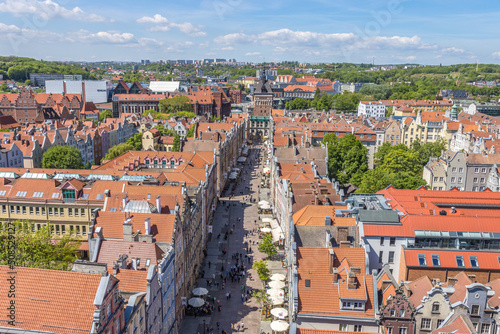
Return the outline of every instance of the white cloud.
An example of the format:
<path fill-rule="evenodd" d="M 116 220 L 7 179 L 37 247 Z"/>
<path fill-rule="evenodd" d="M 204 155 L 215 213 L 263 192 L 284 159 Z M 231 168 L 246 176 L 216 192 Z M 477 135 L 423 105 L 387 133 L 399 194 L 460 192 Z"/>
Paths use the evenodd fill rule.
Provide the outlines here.
<path fill-rule="evenodd" d="M 87 13 L 78 7 L 74 7 L 73 9 L 68 9 L 51 0 L 6 0 L 0 4 L 0 12 L 11 13 L 18 15 L 22 15 L 31 14 L 36 15 L 45 20 L 49 20 L 57 18 L 62 18 L 70 20 L 93 22 L 102 22 L 107 20 L 99 15 L 91 13 Z"/>
<path fill-rule="evenodd" d="M 223 51 L 233 51 L 234 49 L 234 47 L 228 46 L 230 47 L 224 47 L 220 49 Z"/>
<path fill-rule="evenodd" d="M 500 59 L 500 52 L 494 52 L 493 54 L 492 52 L 492 57 L 498 59 Z"/>
<path fill-rule="evenodd" d="M 123 33 L 116 31 L 104 31 L 93 33 L 86 30 L 81 30 L 75 33 L 70 33 L 65 36 L 65 40 L 69 42 L 74 42 L 97 43 L 106 43 L 117 44 L 136 43 L 137 41 L 133 33 Z"/>
<path fill-rule="evenodd" d="M 463 49 L 459 49 L 454 47 L 450 47 L 448 48 L 443 48 L 441 51 L 442 53 L 447 54 L 464 54 L 465 52 L 465 50 Z"/>
<path fill-rule="evenodd" d="M 179 23 L 181 24 L 175 23 L 171 23 L 170 26 L 173 27 L 177 28 L 182 32 L 188 35 L 195 37 L 205 36 L 207 34 L 206 33 L 202 31 L 189 22 L 184 22 L 186 23 Z"/>
<path fill-rule="evenodd" d="M 3 34 L 16 34 L 21 32 L 21 29 L 18 27 L 14 25 L 7 25 L 3 23 L 0 22 L 0 33 Z"/>
<path fill-rule="evenodd" d="M 148 24 L 155 25 L 148 30 L 153 31 L 159 31 L 161 32 L 168 31 L 172 28 L 175 28 L 186 34 L 190 36 L 197 37 L 206 36 L 205 32 L 201 31 L 201 26 L 196 27 L 191 23 L 188 22 L 180 23 L 171 22 L 166 18 L 159 14 L 155 14 L 153 17 L 149 17 L 145 16 L 136 20 L 137 24 L 138 23 Z"/>
<path fill-rule="evenodd" d="M 137 23 L 159 24 L 164 24 L 168 23 L 168 20 L 166 18 L 159 14 L 155 14 L 153 17 L 149 17 L 145 16 L 141 18 L 137 19 Z"/>
<path fill-rule="evenodd" d="M 246 56 L 256 56 L 262 54 L 259 52 L 249 52 L 244 55 Z"/>
<path fill-rule="evenodd" d="M 227 35 L 216 37 L 213 41 L 218 44 L 235 45 L 242 44 L 251 43 L 255 41 L 255 36 L 245 35 L 247 34 L 241 33 L 232 33 Z"/>

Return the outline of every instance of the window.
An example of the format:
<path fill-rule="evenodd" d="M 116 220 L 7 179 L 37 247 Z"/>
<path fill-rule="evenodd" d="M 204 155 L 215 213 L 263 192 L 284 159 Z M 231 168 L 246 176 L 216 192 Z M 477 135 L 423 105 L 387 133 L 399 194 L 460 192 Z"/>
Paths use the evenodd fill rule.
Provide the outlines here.
<path fill-rule="evenodd" d="M 73 216 L 73 208 L 68 208 L 68 216 Z"/>
<path fill-rule="evenodd" d="M 481 171 L 481 173 L 486 173 L 486 168 L 482 168 Z"/>
<path fill-rule="evenodd" d="M 479 168 L 475 168 L 474 171 L 474 173 L 479 173 Z"/>
<path fill-rule="evenodd" d="M 310 288 L 310 281 L 311 280 L 307 279 L 305 281 L 305 286 L 306 288 Z"/>
<path fill-rule="evenodd" d="M 10 213 L 15 213 L 15 206 L 10 206 Z"/>
<path fill-rule="evenodd" d="M 83 217 L 87 214 L 85 214 L 85 209 L 82 208 L 80 211 L 81 216 Z"/>
<path fill-rule="evenodd" d="M 362 332 L 362 325 L 354 325 L 354 332 Z"/>
<path fill-rule="evenodd" d="M 6 213 L 7 211 L 7 206 L 6 205 L 2 205 L 2 213 Z"/>
<path fill-rule="evenodd" d="M 459 267 L 464 267 L 464 260 L 462 255 L 456 255 L 456 260 L 458 268 Z"/>
<path fill-rule="evenodd" d="M 463 178 L 462 177 L 458 177 L 458 183 L 462 183 Z"/>
<path fill-rule="evenodd" d="M 52 199 L 58 199 L 59 197 L 59 193 L 53 193 L 52 195 Z"/>
<path fill-rule="evenodd" d="M 396 238 L 395 237 L 391 237 L 390 240 L 390 246 L 395 246 Z"/>
<path fill-rule="evenodd" d="M 481 325 L 481 334 L 488 334 L 490 330 L 490 324 L 484 323 L 482 324 Z"/>
<path fill-rule="evenodd" d="M 443 322 L 445 320 L 443 319 L 437 319 L 437 328 L 439 328 Z"/>
<path fill-rule="evenodd" d="M 79 210 L 76 208 L 75 207 L 74 213 L 75 217 L 78 217 L 79 215 Z"/>
<path fill-rule="evenodd" d="M 383 263 L 383 251 L 380 251 L 379 254 L 379 263 Z"/>
<path fill-rule="evenodd" d="M 478 183 L 478 179 L 476 176 L 473 180 L 474 183 Z"/>
<path fill-rule="evenodd" d="M 421 323 L 421 329 L 431 329 L 431 319 L 427 318 L 422 318 Z"/>
<path fill-rule="evenodd" d="M 45 207 L 42 207 L 41 209 L 41 213 L 42 215 L 46 215 L 46 211 Z"/>
<path fill-rule="evenodd" d="M 477 256 L 469 256 L 470 261 L 472 269 L 473 268 L 477 268 L 479 267 L 478 262 Z"/>
<path fill-rule="evenodd" d="M 389 254 L 388 262 L 390 263 L 394 263 L 394 253 L 395 255 L 394 251 L 390 251 Z"/>
<path fill-rule="evenodd" d="M 66 234 L 66 230 L 65 225 L 61 225 L 61 230 L 62 234 Z"/>
<path fill-rule="evenodd" d="M 403 327 L 402 326 L 399 330 L 399 334 L 407 334 L 407 328 Z"/>
<path fill-rule="evenodd" d="M 456 177 L 451 177 L 451 182 L 454 183 L 455 183 L 456 179 Z"/>
<path fill-rule="evenodd" d="M 484 183 L 485 182 L 485 178 L 480 178 L 480 183 Z"/>
<path fill-rule="evenodd" d="M 480 307 L 479 305 L 474 304 L 473 306 L 472 304 L 471 311 L 471 315 L 479 315 Z"/>
<path fill-rule="evenodd" d="M 381 237 L 380 241 L 380 245 L 384 245 L 384 237 Z"/>
<path fill-rule="evenodd" d="M 59 225 L 55 225 L 55 230 L 58 235 L 60 231 L 60 226 Z"/>
<path fill-rule="evenodd" d="M 347 324 L 339 324 L 339 330 L 342 331 L 347 331 Z"/>
<path fill-rule="evenodd" d="M 399 317 L 404 317 L 405 313 L 404 309 L 401 309 L 399 313 Z"/>
<path fill-rule="evenodd" d="M 440 266 L 440 262 L 439 255 L 432 255 L 432 260 L 433 266 L 438 267 Z"/>
<path fill-rule="evenodd" d="M 440 305 L 439 303 L 433 303 L 432 308 L 432 313 L 439 313 L 439 309 Z"/>
<path fill-rule="evenodd" d="M 459 168 L 459 173 L 463 173 L 463 168 L 461 168 L 463 167 Z"/>
<path fill-rule="evenodd" d="M 83 235 L 87 235 L 86 226 L 82 226 L 82 233 Z"/>
<path fill-rule="evenodd" d="M 75 190 L 73 189 L 62 189 L 63 199 L 70 199 L 74 200 L 76 198 L 75 194 Z"/>
<path fill-rule="evenodd" d="M 393 327 L 386 327 L 386 330 L 387 334 L 393 334 Z"/>
<path fill-rule="evenodd" d="M 426 266 L 426 259 L 425 254 L 418 254 L 419 265 L 422 266 Z"/>
<path fill-rule="evenodd" d="M 53 214 L 53 209 L 54 208 L 50 207 L 49 206 L 48 211 L 49 216 L 52 216 Z"/>
<path fill-rule="evenodd" d="M 76 234 L 79 235 L 80 233 L 80 226 L 78 225 L 76 225 Z"/>
<path fill-rule="evenodd" d="M 103 198 L 103 194 L 97 194 L 96 199 L 98 200 L 102 200 Z"/>
<path fill-rule="evenodd" d="M 16 193 L 16 197 L 26 197 L 27 192 L 25 191 L 19 191 Z"/>
<path fill-rule="evenodd" d="M 34 192 L 33 195 L 34 198 L 42 198 L 44 193 L 42 192 Z"/>
<path fill-rule="evenodd" d="M 22 214 L 26 214 L 27 212 L 26 206 L 22 206 Z"/>
<path fill-rule="evenodd" d="M 454 168 L 453 166 L 452 171 L 454 174 L 457 170 L 457 168 L 455 167 Z"/>
<path fill-rule="evenodd" d="M 29 209 L 29 214 L 32 215 L 34 214 L 34 209 L 33 211 L 34 208 L 30 206 Z"/>
<path fill-rule="evenodd" d="M 445 181 L 444 180 L 444 177 L 440 177 L 439 180 L 441 182 Z"/>

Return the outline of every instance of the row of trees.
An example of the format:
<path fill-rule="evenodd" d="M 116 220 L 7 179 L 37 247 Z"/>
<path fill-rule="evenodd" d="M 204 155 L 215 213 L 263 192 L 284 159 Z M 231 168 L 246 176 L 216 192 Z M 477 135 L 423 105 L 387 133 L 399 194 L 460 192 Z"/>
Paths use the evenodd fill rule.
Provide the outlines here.
<path fill-rule="evenodd" d="M 331 94 L 319 94 L 319 89 L 318 89 L 313 100 L 309 100 L 301 98 L 297 98 L 291 101 L 287 101 L 285 105 L 287 110 L 302 110 L 306 109 L 313 108 L 317 110 L 324 110 L 328 111 L 332 110 L 347 111 L 351 111 L 356 110 L 360 101 L 362 96 L 359 94 L 346 92 L 343 94 L 329 95 Z"/>
<path fill-rule="evenodd" d="M 393 146 L 386 142 L 375 152 L 375 168 L 371 170 L 368 169 L 367 149 L 362 144 L 353 134 L 346 135 L 339 139 L 333 134 L 328 134 L 323 139 L 322 143 L 328 145 L 328 155 L 329 159 L 328 170 L 330 178 L 337 180 L 341 184 L 352 184 L 359 188 L 358 192 L 365 193 L 374 193 L 391 185 L 399 189 L 415 189 L 426 184 L 422 177 L 423 168 L 432 156 L 439 157 L 446 148 L 444 138 L 432 143 L 421 144 L 419 140 L 413 142 L 410 148 L 403 144 Z"/>

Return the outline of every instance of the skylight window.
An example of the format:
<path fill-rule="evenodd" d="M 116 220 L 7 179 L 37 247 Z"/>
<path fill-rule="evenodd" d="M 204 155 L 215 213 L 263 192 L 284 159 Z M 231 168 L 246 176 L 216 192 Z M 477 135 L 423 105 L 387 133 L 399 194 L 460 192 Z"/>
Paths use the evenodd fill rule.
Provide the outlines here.
<path fill-rule="evenodd" d="M 44 194 L 43 192 L 34 192 L 33 194 L 33 198 L 42 198 Z"/>
<path fill-rule="evenodd" d="M 6 191 L 5 190 L 1 190 L 3 191 L 0 191 L 0 196 L 5 196 L 6 195 Z"/>
<path fill-rule="evenodd" d="M 470 261 L 472 269 L 473 268 L 477 268 L 479 267 L 478 262 L 477 256 L 469 256 Z"/>
<path fill-rule="evenodd" d="M 422 266 L 426 266 L 426 259 L 425 254 L 418 254 L 419 265 Z"/>
<path fill-rule="evenodd" d="M 96 200 L 97 199 L 98 200 L 102 200 L 103 198 L 103 194 L 97 194 Z"/>
<path fill-rule="evenodd" d="M 89 198 L 89 194 L 83 194 L 82 197 L 82 199 L 88 199 Z"/>
<path fill-rule="evenodd" d="M 52 194 L 52 199 L 58 199 L 60 194 L 56 192 Z"/>
<path fill-rule="evenodd" d="M 464 260 L 462 255 L 457 255 L 456 258 L 457 266 L 460 267 L 465 267 L 464 264 Z"/>
<path fill-rule="evenodd" d="M 110 208 L 110 212 L 116 212 L 117 209 L 115 208 Z"/>
<path fill-rule="evenodd" d="M 26 191 L 18 191 L 16 195 L 16 197 L 26 197 L 27 193 Z"/>

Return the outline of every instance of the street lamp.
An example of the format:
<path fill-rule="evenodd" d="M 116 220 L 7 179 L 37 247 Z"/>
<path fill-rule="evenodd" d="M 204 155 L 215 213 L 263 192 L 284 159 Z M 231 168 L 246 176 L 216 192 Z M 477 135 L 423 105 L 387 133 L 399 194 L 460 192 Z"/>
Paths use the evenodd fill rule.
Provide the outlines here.
<path fill-rule="evenodd" d="M 206 334 L 205 332 L 206 330 L 205 320 L 203 320 L 203 333 Z"/>

